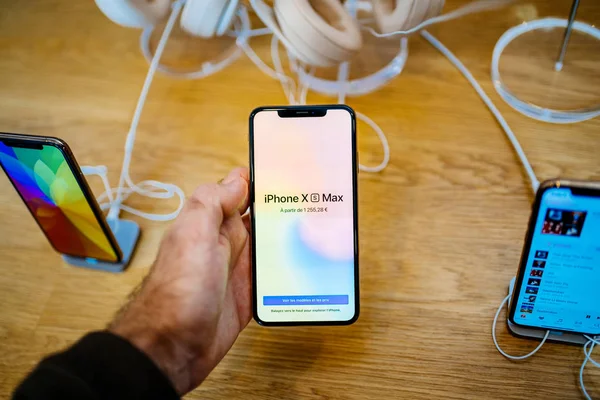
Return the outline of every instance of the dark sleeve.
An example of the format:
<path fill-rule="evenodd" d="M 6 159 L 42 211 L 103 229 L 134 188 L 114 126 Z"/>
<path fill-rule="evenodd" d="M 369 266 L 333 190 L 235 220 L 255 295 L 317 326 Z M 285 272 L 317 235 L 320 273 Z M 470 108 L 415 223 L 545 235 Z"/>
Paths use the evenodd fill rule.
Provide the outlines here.
<path fill-rule="evenodd" d="M 180 399 L 168 379 L 147 355 L 122 338 L 107 332 L 95 332 L 87 335 L 66 351 L 51 356 L 41 361 L 37 367 L 27 376 L 14 393 L 13 400 L 45 399 L 91 399 L 96 400 L 111 399 L 158 399 L 163 400 Z"/>

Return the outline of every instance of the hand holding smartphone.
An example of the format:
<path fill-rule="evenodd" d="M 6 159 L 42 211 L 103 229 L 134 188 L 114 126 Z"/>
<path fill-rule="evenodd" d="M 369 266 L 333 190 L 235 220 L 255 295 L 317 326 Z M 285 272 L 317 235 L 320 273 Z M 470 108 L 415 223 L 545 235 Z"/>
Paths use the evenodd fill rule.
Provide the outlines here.
<path fill-rule="evenodd" d="M 355 113 L 347 106 L 327 106 L 264 107 L 254 110 L 250 118 L 251 209 L 253 237 L 253 307 L 255 320 L 262 325 L 345 325 L 356 321 L 359 314 L 357 176 Z"/>

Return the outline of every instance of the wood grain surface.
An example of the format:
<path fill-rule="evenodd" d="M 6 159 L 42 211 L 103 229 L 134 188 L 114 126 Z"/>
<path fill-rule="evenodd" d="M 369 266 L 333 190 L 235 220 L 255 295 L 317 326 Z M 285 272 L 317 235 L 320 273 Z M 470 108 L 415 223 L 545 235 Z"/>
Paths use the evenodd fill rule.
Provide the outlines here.
<path fill-rule="evenodd" d="M 232 350 L 201 387 L 186 396 L 190 399 L 380 399 L 388 398 L 509 399 L 579 399 L 578 372 L 584 355 L 580 347 L 548 344 L 534 357 L 524 362 L 508 362 L 494 348 L 490 334 L 493 315 L 517 269 L 532 198 L 525 175 L 501 129 L 475 93 L 453 66 L 418 35 L 410 39 L 410 55 L 404 72 L 383 89 L 367 96 L 349 99 L 349 105 L 373 118 L 387 132 L 391 149 L 391 165 L 380 174 L 360 173 L 360 222 L 362 315 L 351 327 L 265 329 L 251 322 Z M 139 31 L 115 26 L 98 11 L 92 1 L 45 0 L 0 1 L 0 130 L 64 137 L 82 165 L 107 164 L 114 185 L 120 170 L 125 136 L 148 65 L 138 50 Z M 53 252 L 6 178 L 0 177 L 0 398 L 5 398 L 41 357 L 71 344 L 87 331 L 104 328 L 129 293 L 148 271 L 167 223 L 155 223 L 128 216 L 141 224 L 143 236 L 130 269 L 119 275 L 69 267 Z M 223 72 L 200 81 L 179 80 L 157 74 L 141 122 L 130 172 L 134 180 L 153 179 L 179 184 L 188 194 L 200 183 L 219 180 L 234 166 L 247 164 L 247 116 L 255 106 L 286 103 L 279 84 L 263 74 L 244 56 Z M 561 126 L 534 121 L 515 112 L 496 95 L 488 75 L 493 45 L 505 30 L 524 21 L 543 16 L 567 16 L 571 2 L 564 0 L 523 1 L 502 10 L 475 15 L 431 28 L 431 32 L 442 40 L 468 67 L 497 104 L 516 133 L 540 178 L 566 177 L 600 180 L 600 120 Z M 584 64 L 584 71 L 568 76 L 573 85 L 555 89 L 542 80 L 512 77 L 529 96 L 554 94 L 598 100 L 600 63 Z M 165 63 L 191 66 L 226 45 L 226 39 L 204 43 L 176 34 L 165 56 Z M 560 44 L 553 42 L 548 53 L 514 48 L 502 65 L 528 76 L 536 76 L 536 61 L 550 62 Z M 372 130 L 359 123 L 361 162 L 374 165 L 381 161 L 381 148 Z M 385 63 L 397 41 L 380 41 L 377 49 L 371 42 L 353 72 Z M 522 354 L 536 346 L 534 341 L 513 338 L 502 323 L 498 329 L 500 343 L 511 353 Z M 177 204 L 132 197 L 127 203 L 153 212 L 168 212 Z M 583 0 L 579 17 L 591 23 L 600 23 L 600 2 Z M 585 377 L 591 395 L 600 398 L 600 372 L 586 370 Z M 262 57 L 268 56 L 269 38 L 258 38 L 250 41 Z M 310 102 L 330 102 L 335 100 L 310 94 Z M 467 1 L 449 0 L 446 9 L 451 10 Z M 92 178 L 92 186 L 98 194 L 102 186 Z"/>

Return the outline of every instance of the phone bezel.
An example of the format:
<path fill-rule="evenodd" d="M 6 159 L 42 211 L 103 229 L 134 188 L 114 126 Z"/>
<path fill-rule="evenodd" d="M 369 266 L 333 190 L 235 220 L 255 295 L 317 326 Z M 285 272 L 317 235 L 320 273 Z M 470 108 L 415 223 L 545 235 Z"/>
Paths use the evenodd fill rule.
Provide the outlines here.
<path fill-rule="evenodd" d="M 592 335 L 590 336 L 598 335 L 598 333 L 590 333 L 565 329 L 553 328 L 546 328 L 524 324 L 517 322 L 515 318 L 516 312 L 518 305 L 518 298 L 521 291 L 530 251 L 539 213 L 543 195 L 548 189 L 557 188 L 567 188 L 578 194 L 582 193 L 589 196 L 600 197 L 600 182 L 591 182 L 555 179 L 546 181 L 540 184 L 534 201 L 519 265 L 515 286 L 512 295 L 510 304 L 509 317 L 510 322 L 520 327 L 545 331 L 561 332 L 573 334 Z"/>
<path fill-rule="evenodd" d="M 265 106 L 256 108 L 251 112 L 249 120 L 249 153 L 250 175 L 250 208 L 252 236 L 251 240 L 252 250 L 252 291 L 253 315 L 256 322 L 263 326 L 317 326 L 350 325 L 358 320 L 360 312 L 359 267 L 358 217 L 358 170 L 356 128 L 356 119 L 354 111 L 346 105 L 317 105 L 313 106 Z M 258 315 L 257 278 L 256 267 L 255 230 L 254 195 L 255 191 L 254 152 L 254 118 L 258 113 L 266 111 L 300 112 L 304 114 L 297 117 L 306 118 L 322 118 L 321 112 L 328 110 L 345 110 L 350 114 L 351 120 L 352 159 L 353 207 L 354 265 L 354 284 L 355 312 L 351 319 L 344 321 L 285 321 L 271 322 L 261 320 Z M 313 110 L 316 114 L 310 114 Z"/>
<path fill-rule="evenodd" d="M 101 210 L 71 150 L 65 141 L 58 138 L 42 136 L 19 134 L 0 132 L 0 141 L 8 140 L 17 144 L 29 145 L 44 146 L 52 146 L 58 148 L 63 155 L 82 191 L 101 228 L 108 239 L 111 246 L 117 257 L 117 260 L 106 260 L 66 253 L 59 251 L 52 242 L 27 204 L 25 200 L 2 164 L 0 166 L 15 190 L 52 247 L 57 253 L 84 260 L 89 259 L 93 259 L 104 262 L 117 264 L 121 262 L 123 257 L 122 252 L 111 230 L 106 222 Z"/>

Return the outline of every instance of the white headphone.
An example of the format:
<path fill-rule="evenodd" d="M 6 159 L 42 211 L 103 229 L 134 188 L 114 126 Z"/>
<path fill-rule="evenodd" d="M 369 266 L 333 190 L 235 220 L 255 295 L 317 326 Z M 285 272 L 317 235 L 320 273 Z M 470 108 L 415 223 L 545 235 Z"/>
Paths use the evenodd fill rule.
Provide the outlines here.
<path fill-rule="evenodd" d="M 361 29 L 358 23 L 338 0 L 321 0 L 317 1 L 301 0 L 275 0 L 273 9 L 262 0 L 251 0 L 251 4 L 259 17 L 272 31 L 294 57 L 309 65 L 325 67 L 346 61 L 362 47 Z M 441 13 L 445 0 L 371 0 L 374 15 L 377 26 L 384 33 L 410 29 Z"/>
<path fill-rule="evenodd" d="M 251 4 L 259 17 L 278 38 L 294 57 L 310 65 L 325 67 L 349 60 L 362 46 L 362 37 L 359 25 L 339 0 L 275 0 L 273 9 L 262 0 L 251 0 Z M 182 12 L 180 22 L 182 29 L 191 35 L 207 38 L 223 35 L 230 28 L 240 0 L 187 0 Z M 424 21 L 441 13 L 445 0 L 371 0 L 375 21 L 380 31 L 386 33 L 413 28 Z M 98 6 L 109 19 L 122 26 L 141 28 L 154 25 L 169 13 L 171 0 L 95 0 Z"/>
<path fill-rule="evenodd" d="M 240 0 L 187 0 L 181 15 L 180 24 L 182 29 L 191 35 L 207 38 L 224 35 L 231 25 Z M 171 0 L 95 0 L 97 5 L 104 14 L 114 22 L 122 26 L 136 28 L 143 28 L 154 25 L 168 15 L 171 7 Z"/>

